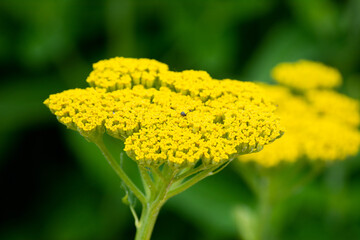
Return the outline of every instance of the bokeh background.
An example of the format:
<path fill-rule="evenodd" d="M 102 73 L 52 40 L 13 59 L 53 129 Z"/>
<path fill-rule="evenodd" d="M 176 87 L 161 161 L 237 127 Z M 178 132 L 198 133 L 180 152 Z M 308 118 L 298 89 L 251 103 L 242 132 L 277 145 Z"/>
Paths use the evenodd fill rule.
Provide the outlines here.
<path fill-rule="evenodd" d="M 206 70 L 215 78 L 229 78 L 251 81 L 271 81 L 268 71 L 280 61 L 294 61 L 302 58 L 321 61 L 340 70 L 344 78 L 344 85 L 338 90 L 354 98 L 360 99 L 360 0 L 354 0 L 236 0 L 217 1 L 209 0 L 171 0 L 111 0 L 97 1 L 75 0 L 1 0 L 0 5 L 0 123 L 0 240 L 88 240 L 132 239 L 136 233 L 130 210 L 120 202 L 124 194 L 116 176 L 93 144 L 85 141 L 80 135 L 64 128 L 41 102 L 50 94 L 73 88 L 87 86 L 85 80 L 95 61 L 116 56 L 153 58 L 168 64 L 171 70 Z M 170 200 L 161 211 L 152 239 L 199 239 L 222 240 L 239 239 L 233 210 L 240 204 L 252 204 L 254 197 L 236 172 L 229 167 L 219 174 L 209 178 Z M 293 209 L 282 234 L 282 239 L 360 239 L 360 156 L 331 166 L 298 195 L 298 207 Z"/>

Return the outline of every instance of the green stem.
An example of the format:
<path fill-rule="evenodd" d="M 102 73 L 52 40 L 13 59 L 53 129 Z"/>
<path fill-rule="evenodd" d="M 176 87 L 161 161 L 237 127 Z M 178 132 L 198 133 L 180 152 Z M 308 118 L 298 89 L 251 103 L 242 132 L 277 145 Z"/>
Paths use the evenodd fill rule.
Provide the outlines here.
<path fill-rule="evenodd" d="M 174 171 L 170 168 L 163 171 L 165 172 L 164 177 L 165 181 L 162 180 L 157 182 L 156 188 L 151 191 L 151 195 L 150 199 L 153 201 L 143 204 L 143 207 L 139 224 L 138 224 L 136 233 L 135 240 L 149 240 L 151 236 L 158 215 L 162 206 L 164 205 L 168 198 L 167 196 L 168 192 L 174 181 L 176 175 L 178 171 Z"/>
<path fill-rule="evenodd" d="M 258 221 L 259 227 L 259 240 L 267 240 L 274 239 L 273 233 L 272 222 L 272 206 L 270 190 L 270 181 L 271 180 L 266 177 L 264 177 L 262 184 L 261 189 L 259 192 L 259 204 L 258 202 L 259 217 Z"/>
<path fill-rule="evenodd" d="M 102 139 L 98 139 L 98 140 L 93 142 L 98 146 L 98 147 L 101 151 L 107 160 L 110 165 L 125 184 L 131 190 L 141 203 L 145 204 L 146 203 L 146 199 L 144 195 L 139 189 L 133 182 L 119 165 L 113 157 L 105 145 Z"/>
<path fill-rule="evenodd" d="M 214 174 L 214 172 L 212 172 L 218 168 L 218 166 L 214 167 L 212 167 L 204 170 L 193 177 L 189 180 L 181 184 L 177 187 L 169 192 L 167 196 L 167 200 L 168 199 L 184 191 L 192 186 L 203 179 Z"/>
<path fill-rule="evenodd" d="M 273 182 L 270 176 L 264 173 L 258 171 L 262 169 L 256 169 L 257 166 L 249 163 L 237 163 L 237 168 L 240 172 L 243 178 L 252 191 L 255 195 L 257 199 L 256 208 L 256 214 L 254 214 L 254 235 L 247 235 L 245 236 L 251 236 L 247 239 L 256 240 L 271 240 L 275 239 L 274 237 L 273 220 L 273 205 L 272 186 Z"/>
<path fill-rule="evenodd" d="M 162 206 L 161 202 L 156 202 L 158 203 L 148 204 L 144 205 L 142 210 L 141 217 L 139 224 L 138 224 L 136 233 L 135 240 L 149 240 L 151 236 L 156 221 L 159 213 Z"/>
<path fill-rule="evenodd" d="M 192 169 L 185 172 L 176 177 L 175 181 L 181 181 L 188 177 L 190 177 L 190 176 L 195 174 L 205 169 L 204 166 L 198 166 L 200 167 L 192 168 Z"/>
<path fill-rule="evenodd" d="M 142 181 L 146 194 L 147 197 L 149 197 L 151 196 L 151 192 L 156 191 L 156 187 L 155 187 L 153 182 L 150 176 L 147 171 L 148 171 L 145 167 L 138 165 L 139 170 Z"/>
<path fill-rule="evenodd" d="M 151 170 L 156 181 L 159 181 L 160 178 L 161 181 L 165 181 L 165 179 L 162 172 L 160 171 L 158 167 L 154 166 L 156 167 L 152 166 L 151 169 Z"/>

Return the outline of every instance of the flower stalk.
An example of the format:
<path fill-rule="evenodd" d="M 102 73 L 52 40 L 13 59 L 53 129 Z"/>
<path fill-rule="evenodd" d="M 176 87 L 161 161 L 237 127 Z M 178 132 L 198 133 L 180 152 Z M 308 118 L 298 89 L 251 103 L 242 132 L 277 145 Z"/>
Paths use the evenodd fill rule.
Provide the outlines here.
<path fill-rule="evenodd" d="M 159 201 L 156 203 L 150 204 L 143 207 L 139 224 L 136 227 L 137 231 L 136 233 L 135 240 L 146 240 L 150 239 L 159 213 L 162 206 Z"/>
<path fill-rule="evenodd" d="M 289 165 L 283 165 L 270 168 L 262 167 L 255 163 L 247 163 L 235 162 L 236 169 L 240 174 L 248 186 L 255 196 L 256 201 L 253 209 L 250 210 L 240 206 L 236 211 L 239 229 L 241 229 L 240 234 L 244 240 L 272 240 L 281 238 L 279 235 L 284 226 L 284 222 L 286 218 L 286 213 L 287 201 L 298 194 L 324 170 L 325 164 L 321 162 L 314 163 L 310 165 L 299 162 Z M 253 234 L 248 234 L 245 227 L 248 222 L 250 218 L 254 228 L 250 230 Z"/>
<path fill-rule="evenodd" d="M 128 176 L 111 154 L 108 149 L 105 145 L 102 138 L 100 138 L 93 142 L 98 146 L 98 147 L 101 151 L 108 162 L 113 169 L 120 178 L 124 183 L 132 192 L 142 204 L 146 202 L 146 200 L 144 195 L 139 189 Z"/>
<path fill-rule="evenodd" d="M 142 181 L 144 192 L 133 182 L 122 168 L 120 164 L 116 161 L 106 146 L 102 138 L 100 138 L 93 141 L 101 151 L 111 166 L 128 189 L 132 192 L 142 205 L 142 209 L 140 218 L 139 220 L 131 202 L 129 206 L 135 219 L 136 233 L 135 240 L 149 240 L 151 236 L 154 227 L 161 208 L 166 202 L 166 201 L 189 188 L 206 177 L 213 175 L 228 165 L 232 161 L 230 160 L 220 166 L 209 166 L 202 163 L 195 168 L 187 168 L 180 171 L 179 169 L 173 168 L 165 164 L 159 167 L 146 167 L 138 164 L 139 173 Z"/>
<path fill-rule="evenodd" d="M 168 192 L 174 181 L 175 176 L 178 171 L 168 168 L 167 166 L 163 166 L 162 172 L 165 178 L 159 178 L 155 183 L 155 188 L 150 189 L 146 204 L 143 204 L 142 209 L 141 218 L 138 226 L 137 227 L 137 232 L 134 240 L 146 240 L 150 239 L 155 223 L 161 208 L 164 205 L 168 198 L 167 196 Z M 140 167 L 140 172 L 143 172 L 141 175 L 143 180 L 145 175 L 150 176 L 146 173 L 144 174 L 144 168 Z M 145 179 L 143 182 L 148 183 Z M 152 180 L 149 177 L 148 180 Z"/>

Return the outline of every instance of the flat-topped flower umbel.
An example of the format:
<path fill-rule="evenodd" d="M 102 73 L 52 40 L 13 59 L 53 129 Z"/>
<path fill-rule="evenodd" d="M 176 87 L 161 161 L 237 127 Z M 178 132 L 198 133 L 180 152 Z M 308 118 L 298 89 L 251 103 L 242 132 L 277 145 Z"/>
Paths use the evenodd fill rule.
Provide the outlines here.
<path fill-rule="evenodd" d="M 155 221 L 148 218 L 155 218 L 163 203 L 169 198 L 183 191 L 205 177 L 213 174 L 239 155 L 259 151 L 267 144 L 280 137 L 283 133 L 278 117 L 274 115 L 275 107 L 256 84 L 231 80 L 216 80 L 204 71 L 193 71 L 173 72 L 168 70 L 167 65 L 153 60 L 124 58 L 118 57 L 96 63 L 87 80 L 91 87 L 86 89 L 75 89 L 52 95 L 44 102 L 61 123 L 78 132 L 90 141 L 97 144 L 124 182 L 143 204 L 142 218 L 137 224 L 138 230 L 137 239 L 149 239 Z M 125 150 L 129 157 L 137 161 L 146 193 L 141 192 L 112 157 L 102 141 L 102 136 L 105 132 L 109 135 L 125 142 Z"/>
<path fill-rule="evenodd" d="M 360 121 L 360 115 L 359 113 L 360 105 L 358 101 L 338 92 L 332 88 L 341 84 L 341 76 L 338 71 L 321 63 L 304 60 L 292 63 L 280 63 L 273 69 L 272 74 L 275 80 L 282 85 L 262 85 L 267 94 L 278 106 L 276 113 L 281 117 L 281 121 L 285 128 L 287 133 L 284 137 L 261 152 L 252 155 L 240 156 L 241 161 L 252 160 L 264 166 L 275 166 L 282 162 L 293 162 L 300 159 L 325 162 L 339 160 L 343 160 L 358 153 L 360 146 L 360 134 L 358 128 Z"/>
<path fill-rule="evenodd" d="M 357 155 L 360 145 L 360 134 L 358 130 L 360 116 L 359 115 L 359 102 L 344 95 L 331 90 L 312 90 L 302 94 L 294 94 L 287 88 L 283 86 L 265 85 L 264 83 L 263 87 L 267 93 L 278 105 L 276 113 L 281 117 L 281 122 L 284 126 L 286 130 L 286 134 L 280 139 L 259 153 L 248 155 L 244 155 L 239 157 L 241 161 L 245 161 L 252 160 L 263 166 L 271 167 L 276 166 L 282 162 L 292 162 L 305 159 L 311 162 L 315 161 L 328 162 L 339 160 L 343 160 L 350 156 Z"/>
<path fill-rule="evenodd" d="M 198 71 L 170 72 L 165 65 L 154 60 L 138 59 L 115 58 L 94 64 L 94 70 L 87 80 L 94 88 L 69 90 L 49 97 L 45 103 L 61 122 L 71 129 L 77 130 L 87 138 L 94 138 L 106 131 L 109 135 L 125 141 L 125 149 L 132 158 L 144 164 L 162 163 L 187 164 L 194 164 L 200 159 L 207 163 L 218 164 L 228 160 L 235 155 L 257 151 L 262 149 L 264 145 L 276 139 L 282 134 L 277 117 L 273 113 L 275 107 L 263 97 L 261 90 L 253 83 L 230 80 L 214 80 L 206 72 Z"/>

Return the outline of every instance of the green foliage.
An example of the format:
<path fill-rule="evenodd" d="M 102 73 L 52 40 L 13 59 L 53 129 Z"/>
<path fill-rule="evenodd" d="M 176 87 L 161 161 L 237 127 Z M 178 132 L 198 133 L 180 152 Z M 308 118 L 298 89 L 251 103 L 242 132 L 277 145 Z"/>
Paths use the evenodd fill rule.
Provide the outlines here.
<path fill-rule="evenodd" d="M 0 172 L 4 200 L 11 204 L 1 206 L 8 212 L 0 220 L 0 239 L 75 239 L 131 239 L 135 230 L 131 213 L 121 201 L 125 194 L 117 177 L 94 144 L 87 142 L 78 134 L 61 127 L 41 102 L 50 94 L 75 87 L 86 87 L 85 78 L 91 70 L 91 64 L 101 59 L 117 56 L 154 58 L 175 67 L 171 70 L 195 69 L 207 71 L 216 78 L 230 78 L 270 82 L 269 71 L 278 62 L 296 60 L 302 58 L 321 61 L 338 68 L 343 74 L 345 83 L 341 91 L 359 99 L 360 45 L 360 4 L 359 0 L 339 1 L 324 0 L 318 1 L 303 0 L 209 1 L 123 0 L 91 1 L 79 0 L 47 1 L 4 0 L 0 2 L 0 63 L 2 83 L 0 89 Z M 314 182 L 297 195 L 296 202 L 288 202 L 288 210 L 282 239 L 360 239 L 360 161 L 359 157 L 333 165 Z M 205 180 L 167 203 L 160 214 L 154 233 L 154 239 L 239 239 L 236 225 L 237 211 L 247 211 L 238 206 L 253 206 L 254 197 L 239 175 L 229 168 L 218 174 Z M 123 165 L 139 180 L 134 165 L 128 158 Z M 27 191 L 24 186 L 28 186 L 30 180 L 37 182 L 36 188 Z M 51 165 L 57 155 L 67 158 Z M 119 156 L 121 149 L 113 146 L 114 155 Z M 14 187 L 25 200 L 19 199 L 14 194 Z M 13 179 L 22 183 L 14 186 Z M 185 232 L 191 228 L 191 234 Z"/>

